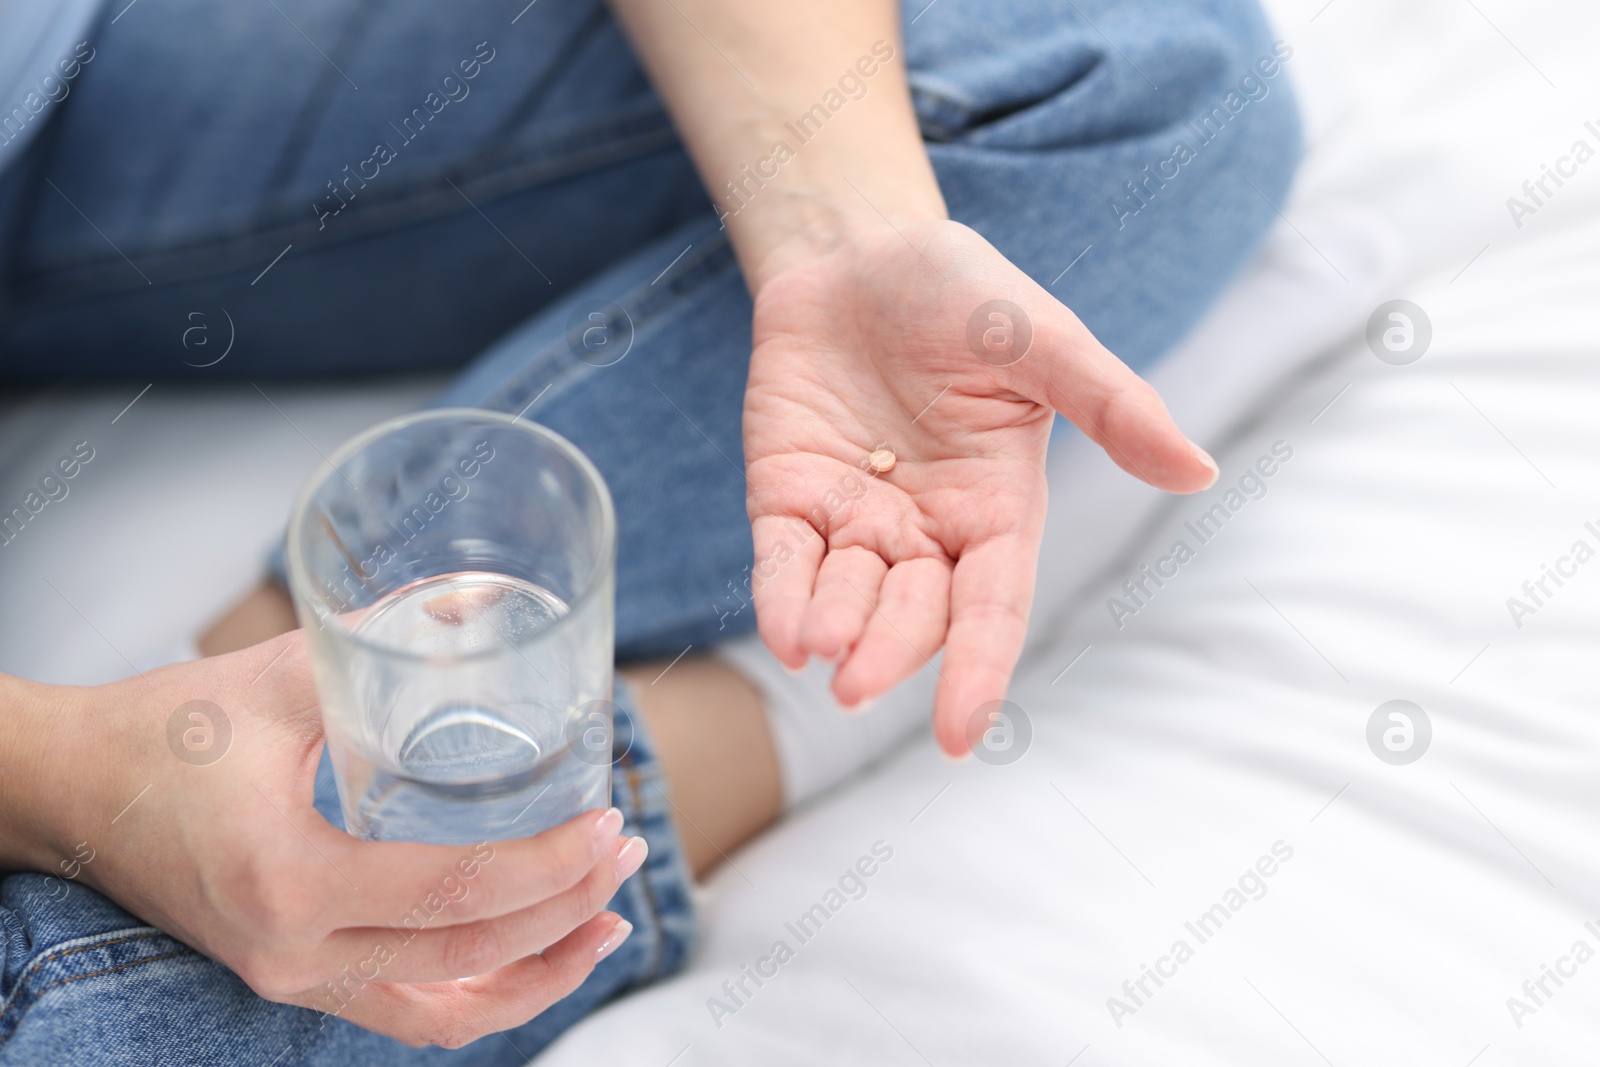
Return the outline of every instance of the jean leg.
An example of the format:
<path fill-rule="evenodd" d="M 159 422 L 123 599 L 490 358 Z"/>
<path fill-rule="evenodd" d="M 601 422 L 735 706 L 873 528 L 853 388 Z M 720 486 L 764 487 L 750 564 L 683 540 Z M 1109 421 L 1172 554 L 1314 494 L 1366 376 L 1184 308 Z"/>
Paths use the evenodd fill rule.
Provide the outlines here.
<path fill-rule="evenodd" d="M 22 169 L 30 179 L 0 231 L 0 375 L 13 378 L 239 377 L 453 366 L 618 257 L 706 212 L 707 202 L 659 104 L 600 0 L 537 5 L 511 20 L 493 0 L 466 0 L 449 14 L 384 0 L 220 6 L 201 0 L 147 0 L 95 34 L 96 53 Z M 918 115 L 950 208 L 1071 305 L 1111 347 L 1137 368 L 1171 347 L 1253 250 L 1294 167 L 1299 133 L 1281 61 L 1254 0 L 1031 0 L 998 8 L 971 0 L 906 1 L 906 52 Z M 230 357 L 210 367 L 183 343 L 196 314 L 217 320 L 233 322 Z"/>
<path fill-rule="evenodd" d="M 351 102 L 335 67 L 365 81 L 396 109 L 415 99 L 413 40 L 436 24 L 345 0 L 301 28 L 346 43 L 311 62 L 323 94 L 285 118 L 222 113 L 272 150 L 274 180 L 262 186 L 247 149 L 216 133 L 214 168 L 181 153 L 177 172 L 74 188 L 76 207 L 114 221 L 107 236 L 157 269 L 150 287 L 50 190 L 21 258 L 28 311 L 0 342 L 15 364 L 75 370 L 235 374 L 415 366 L 458 359 L 520 320 L 449 392 L 447 401 L 535 413 L 596 457 L 619 502 L 619 652 L 669 655 L 751 629 L 744 578 L 752 557 L 744 516 L 738 404 L 747 365 L 750 303 L 681 152 L 613 25 L 596 3 L 534 6 L 521 24 L 541 34 L 506 41 L 497 65 L 521 56 L 546 76 L 505 93 L 485 81 L 509 66 L 483 68 L 470 98 L 448 106 L 421 138 L 320 230 L 309 208 L 372 118 Z M 1059 295 L 1129 364 L 1143 367 L 1178 340 L 1258 244 L 1298 157 L 1298 128 L 1285 74 L 1244 76 L 1274 47 L 1254 0 L 1030 1 L 998 9 L 970 0 L 945 0 L 930 7 L 907 2 L 907 58 L 918 116 L 951 210 Z M 76 179 L 93 173 L 98 152 L 131 153 L 140 136 L 171 131 L 147 117 L 157 105 L 106 37 L 103 53 L 67 102 L 46 172 Z M 559 339 L 584 300 L 605 300 L 632 315 L 633 349 L 616 367 L 590 368 Z M 238 311 L 238 349 L 220 365 L 191 372 L 178 342 L 197 308 Z M 239 85 L 261 88 L 260 62 L 244 45 L 272 28 L 229 13 L 213 35 L 219 54 L 243 66 Z M 127 54 L 174 60 L 173 44 L 193 38 L 154 21 Z M 204 0 L 146 0 L 136 11 L 195 17 Z M 210 56 L 192 76 L 196 96 L 225 83 Z M 250 283 L 295 234 L 314 244 Z M 257 185 L 210 208 L 206 198 L 247 176 Z M 536 260 L 558 273 L 560 286 L 533 281 Z M 488 13 L 482 2 L 462 9 L 463 30 Z M 1191 141 L 1192 161 L 1171 163 L 1178 140 Z M 301 229 L 273 228 L 292 208 Z M 422 52 L 444 62 L 447 45 Z"/>
<path fill-rule="evenodd" d="M 493 0 L 466 0 L 443 7 L 392 0 L 281 0 L 277 3 L 217 4 L 208 0 L 144 0 L 94 32 L 95 54 L 8 185 L 24 181 L 0 225 L 0 380 L 217 380 L 456 367 L 545 304 L 627 251 L 705 211 L 708 203 L 666 115 L 601 0 L 560 0 L 519 10 Z"/>
<path fill-rule="evenodd" d="M 618 530 L 616 643 L 619 660 L 675 655 L 751 629 L 754 619 L 746 585 L 751 544 L 745 510 L 740 420 L 750 341 L 750 301 L 725 234 L 709 216 L 647 246 L 524 325 L 491 350 L 435 401 L 440 406 L 470 405 L 521 413 L 578 443 L 600 470 L 615 500 Z M 615 309 L 603 328 L 609 336 L 601 359 L 583 352 L 573 314 L 602 305 Z M 682 256 L 667 273 L 661 272 L 680 252 Z"/>

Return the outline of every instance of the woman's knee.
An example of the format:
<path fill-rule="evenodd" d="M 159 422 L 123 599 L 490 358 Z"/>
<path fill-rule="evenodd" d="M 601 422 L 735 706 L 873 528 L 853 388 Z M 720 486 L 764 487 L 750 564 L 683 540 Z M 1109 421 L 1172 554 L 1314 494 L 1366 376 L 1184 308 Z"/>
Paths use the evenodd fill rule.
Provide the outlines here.
<path fill-rule="evenodd" d="M 949 208 L 1081 315 L 1108 346 L 1136 366 L 1160 355 L 1182 336 L 1255 250 L 1276 217 L 1300 154 L 1300 119 L 1289 84 L 1294 48 L 1274 36 L 1255 0 L 1191 0 L 1185 4 L 1139 0 L 1060 7 L 1035 0 L 998 16 L 970 9 L 971 0 L 942 0 L 908 29 L 908 59 L 914 99 Z"/>

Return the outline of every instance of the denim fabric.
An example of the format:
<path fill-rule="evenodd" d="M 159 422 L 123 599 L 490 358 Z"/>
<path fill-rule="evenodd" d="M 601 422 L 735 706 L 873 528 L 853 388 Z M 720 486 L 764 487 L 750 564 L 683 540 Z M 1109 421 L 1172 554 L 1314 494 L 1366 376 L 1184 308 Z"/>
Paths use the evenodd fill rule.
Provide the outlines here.
<path fill-rule="evenodd" d="M 24 150 L 33 132 L 48 124 L 50 108 L 68 96 L 86 58 L 92 62 L 93 48 L 87 45 L 87 31 L 104 0 L 56 0 L 49 4 L 0 4 L 0 172 Z"/>
<path fill-rule="evenodd" d="M 528 7 L 470 0 L 439 10 L 376 0 L 279 0 L 273 5 L 144 0 L 95 35 L 96 57 L 20 165 L 0 179 L 0 382 L 136 379 L 140 384 L 464 367 L 438 403 L 524 411 L 586 450 L 610 483 L 619 518 L 618 656 L 677 655 L 754 627 L 741 582 L 751 559 L 739 435 L 752 306 L 723 232 L 663 109 L 599 0 L 546 0 Z M 950 210 L 1066 303 L 1136 370 L 1179 340 L 1258 246 L 1287 190 L 1300 149 L 1286 61 L 1253 0 L 908 1 L 904 53 L 921 128 Z M 419 1053 L 255 999 L 226 973 L 80 889 L 56 906 L 38 875 L 5 881 L 7 1020 L 31 1003 L 0 1062 L 41 1062 L 23 1049 L 74 1045 L 90 1062 L 146 1062 L 138 1033 L 200 1061 L 271 1060 L 285 1042 L 308 1040 L 282 1062 L 514 1062 L 508 1043 L 490 1038 L 458 1053 Z M 625 986 L 676 966 L 687 938 L 688 898 L 679 878 L 666 906 L 624 902 L 640 931 L 581 993 L 512 1036 L 529 1053 L 579 1013 Z M 596 300 L 617 307 L 602 323 L 627 356 L 605 367 L 582 361 L 568 339 Z M 227 358 L 183 347 L 197 313 L 216 332 L 226 312 L 234 334 Z M 679 863 L 664 820 L 652 838 L 652 862 Z"/>
<path fill-rule="evenodd" d="M 473 0 L 444 22 L 425 9 L 286 1 L 283 12 L 197 0 L 145 0 L 105 35 L 53 127 L 17 173 L 0 290 L 0 381 L 105 378 L 203 380 L 471 365 L 439 402 L 521 411 L 568 436 L 592 457 L 610 484 L 619 515 L 618 650 L 623 658 L 675 654 L 752 628 L 742 580 L 752 554 L 744 507 L 740 422 L 751 304 L 726 240 L 667 118 L 598 0 L 537 3 L 513 26 L 499 5 Z M 1063 300 L 1135 370 L 1176 343 L 1257 246 L 1287 188 L 1299 152 L 1299 126 L 1287 79 L 1255 0 L 1034 0 L 997 7 L 970 0 L 908 4 L 906 55 L 918 113 L 949 208 Z M 567 341 L 570 316 L 595 299 L 624 308 L 632 350 L 612 367 L 578 360 Z M 405 122 L 450 72 L 485 48 L 494 58 L 408 143 Z M 370 183 L 358 178 L 380 137 L 398 151 Z M 195 322 L 208 323 L 213 347 L 187 351 L 182 342 Z M 202 368 L 221 342 L 225 310 L 234 346 L 223 362 Z M 1170 163 L 1177 140 L 1194 148 L 1193 161 Z M 294 31 L 287 19 L 325 46 L 326 60 Z"/>
<path fill-rule="evenodd" d="M 3 999 L 0 1003 L 0 1067 L 66 1064 L 192 1065 L 247 1064 L 324 1064 L 348 1067 L 428 1067 L 438 1064 L 521 1065 L 578 1019 L 614 996 L 682 966 L 694 936 L 690 878 L 673 826 L 659 766 L 623 690 L 619 688 L 612 802 L 625 813 L 625 833 L 645 835 L 651 848 L 645 866 L 621 888 L 608 906 L 634 924 L 634 932 L 574 994 L 519 1028 L 483 1038 L 460 1050 L 414 1049 L 331 1016 L 261 1000 L 225 968 L 127 913 L 91 889 L 43 874 L 13 874 L 0 881 L 0 928 L 4 937 Z M 325 759 L 317 777 L 317 807 L 331 822 L 342 825 L 329 765 Z"/>

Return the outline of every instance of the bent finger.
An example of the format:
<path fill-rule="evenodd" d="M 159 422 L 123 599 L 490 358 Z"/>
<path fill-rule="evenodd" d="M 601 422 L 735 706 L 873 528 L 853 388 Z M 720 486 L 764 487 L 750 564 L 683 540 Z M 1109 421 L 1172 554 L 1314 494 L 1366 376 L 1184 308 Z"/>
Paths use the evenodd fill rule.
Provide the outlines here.
<path fill-rule="evenodd" d="M 578 884 L 598 863 L 612 855 L 623 821 L 621 812 L 615 808 L 585 813 L 532 837 L 457 846 L 355 840 L 324 822 L 319 848 L 356 891 L 341 894 L 333 911 L 335 927 L 401 925 L 407 916 L 426 916 L 430 925 L 453 925 L 506 915 L 544 901 Z"/>
<path fill-rule="evenodd" d="M 439 928 L 405 926 L 400 928 L 361 928 L 336 931 L 317 952 L 327 973 L 339 975 L 346 967 L 373 957 L 378 945 L 387 946 L 379 976 L 385 982 L 419 983 L 457 980 L 486 974 L 525 956 L 541 952 L 596 915 L 614 895 L 622 882 L 641 867 L 649 850 L 643 837 L 620 839 L 613 859 L 597 864 L 580 883 L 543 902 L 505 916 Z"/>
<path fill-rule="evenodd" d="M 463 981 L 415 984 L 355 980 L 296 995 L 290 1002 L 343 1018 L 363 1028 L 418 1046 L 433 1045 L 456 1049 L 481 1037 L 520 1026 L 575 991 L 600 962 L 627 938 L 633 927 L 615 913 L 603 912 L 539 955 L 529 956 L 485 975 Z"/>
<path fill-rule="evenodd" d="M 848 708 L 879 696 L 926 665 L 944 642 L 949 621 L 950 562 L 930 557 L 920 557 L 895 564 L 884 577 L 879 598 L 862 635 L 835 676 L 833 691 L 840 704 Z"/>
<path fill-rule="evenodd" d="M 879 596 L 879 590 L 889 567 L 877 552 L 861 546 L 831 549 L 822 561 L 802 629 L 802 644 L 807 652 L 829 661 L 836 660 L 851 648 L 861 636 Z"/>

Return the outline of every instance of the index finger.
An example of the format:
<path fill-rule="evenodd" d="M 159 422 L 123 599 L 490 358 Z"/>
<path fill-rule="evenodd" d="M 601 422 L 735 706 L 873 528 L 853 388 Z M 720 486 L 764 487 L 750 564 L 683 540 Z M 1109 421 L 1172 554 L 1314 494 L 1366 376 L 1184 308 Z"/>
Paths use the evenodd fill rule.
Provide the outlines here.
<path fill-rule="evenodd" d="M 751 588 L 758 629 L 769 650 L 789 669 L 798 669 L 806 664 L 808 656 L 802 641 L 803 624 L 826 549 L 825 539 L 812 528 L 805 517 L 769 514 L 755 517 L 752 523 L 755 563 Z M 792 536 L 795 528 L 808 535 L 801 539 Z"/>
<path fill-rule="evenodd" d="M 533 837 L 458 845 L 360 841 L 327 824 L 329 842 L 319 848 L 355 891 L 342 894 L 332 913 L 336 926 L 401 926 L 420 912 L 432 926 L 446 926 L 502 916 L 550 898 L 576 885 L 602 859 L 609 861 L 624 820 L 621 811 L 614 809 L 587 812 Z"/>

